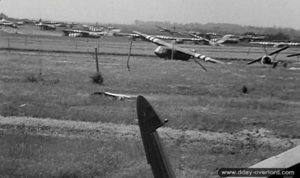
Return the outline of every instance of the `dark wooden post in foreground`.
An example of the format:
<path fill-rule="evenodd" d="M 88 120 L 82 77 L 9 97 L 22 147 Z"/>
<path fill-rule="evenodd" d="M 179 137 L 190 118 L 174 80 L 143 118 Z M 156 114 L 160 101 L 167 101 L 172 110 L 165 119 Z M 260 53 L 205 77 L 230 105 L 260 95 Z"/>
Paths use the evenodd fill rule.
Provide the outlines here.
<path fill-rule="evenodd" d="M 103 82 L 103 78 L 101 73 L 99 69 L 98 54 L 98 50 L 96 46 L 95 49 L 95 54 L 96 70 L 97 70 L 95 74 L 89 77 L 92 78 L 93 82 L 98 84 L 102 84 Z"/>
<path fill-rule="evenodd" d="M 99 73 L 99 69 L 98 56 L 98 50 L 99 49 L 95 48 L 95 55 L 96 63 L 96 67 L 97 73 Z"/>
<path fill-rule="evenodd" d="M 175 175 L 172 169 L 168 159 L 164 151 L 163 147 L 156 129 L 163 126 L 166 121 L 161 120 L 147 100 L 142 96 L 137 96 L 137 109 L 138 121 L 140 129 L 142 139 L 148 164 L 150 164 L 152 169 L 153 174 L 155 178 L 175 178 Z"/>

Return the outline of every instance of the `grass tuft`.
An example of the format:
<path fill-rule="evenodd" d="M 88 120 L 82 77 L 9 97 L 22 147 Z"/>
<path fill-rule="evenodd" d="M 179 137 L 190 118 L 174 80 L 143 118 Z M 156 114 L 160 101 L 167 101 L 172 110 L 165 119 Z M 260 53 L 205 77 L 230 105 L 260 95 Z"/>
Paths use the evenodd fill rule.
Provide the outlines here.
<path fill-rule="evenodd" d="M 248 88 L 246 88 L 248 87 L 244 85 L 242 88 L 242 93 L 244 94 L 248 94 L 249 92 Z"/>
<path fill-rule="evenodd" d="M 102 85 L 104 81 L 102 74 L 99 72 L 96 73 L 91 76 L 90 76 L 93 82 L 94 83 Z"/>
<path fill-rule="evenodd" d="M 41 76 L 38 77 L 34 75 L 30 75 L 26 77 L 26 80 L 32 83 L 36 83 L 40 80 L 43 80 Z"/>

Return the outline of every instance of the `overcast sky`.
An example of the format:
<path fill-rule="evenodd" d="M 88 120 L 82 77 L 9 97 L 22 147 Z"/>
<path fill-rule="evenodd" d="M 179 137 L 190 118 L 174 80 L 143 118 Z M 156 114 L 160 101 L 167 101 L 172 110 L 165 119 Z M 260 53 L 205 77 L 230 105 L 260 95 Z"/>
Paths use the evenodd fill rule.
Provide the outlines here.
<path fill-rule="evenodd" d="M 0 0 L 0 11 L 11 17 L 55 20 L 62 21 L 112 23 L 116 23 L 129 24 L 134 22 L 134 20 L 155 21 L 166 21 L 182 23 L 196 22 L 204 24 L 209 22 L 218 23 L 229 23 L 245 25 L 264 26 L 290 27 L 300 29 L 300 0 L 86 0 L 82 1 L 78 0 Z"/>

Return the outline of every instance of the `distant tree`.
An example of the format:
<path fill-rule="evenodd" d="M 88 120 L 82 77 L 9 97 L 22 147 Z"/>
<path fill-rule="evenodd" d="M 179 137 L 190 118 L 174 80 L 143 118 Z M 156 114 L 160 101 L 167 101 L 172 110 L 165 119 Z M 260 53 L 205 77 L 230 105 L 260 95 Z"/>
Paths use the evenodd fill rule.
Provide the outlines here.
<path fill-rule="evenodd" d="M 268 39 L 272 41 L 290 41 L 290 39 L 289 35 L 285 34 L 282 33 L 282 32 L 278 32 L 280 33 L 277 33 L 273 35 L 268 35 Z"/>
<path fill-rule="evenodd" d="M 242 35 L 247 35 L 256 36 L 256 33 L 252 32 L 246 32 Z"/>
<path fill-rule="evenodd" d="M 240 35 L 244 34 L 251 33 L 258 35 L 269 36 L 269 40 L 284 40 L 299 41 L 300 34 L 300 30 L 296 29 L 288 28 L 283 28 L 275 26 L 271 27 L 265 27 L 245 26 L 227 23 L 208 23 L 204 24 L 198 23 L 189 23 L 185 24 L 181 23 L 172 23 L 169 21 L 145 21 L 135 20 L 134 23 L 135 30 L 139 30 L 150 33 L 157 33 L 158 31 L 155 26 L 158 25 L 169 28 L 173 28 L 175 26 L 177 30 L 186 31 L 194 31 L 203 33 L 212 32 L 219 34 L 233 34 Z"/>

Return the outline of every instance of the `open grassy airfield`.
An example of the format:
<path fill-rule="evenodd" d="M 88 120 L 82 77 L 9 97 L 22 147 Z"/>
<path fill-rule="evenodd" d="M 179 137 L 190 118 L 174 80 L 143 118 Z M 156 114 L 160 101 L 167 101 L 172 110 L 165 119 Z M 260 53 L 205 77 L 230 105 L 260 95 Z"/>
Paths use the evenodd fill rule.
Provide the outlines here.
<path fill-rule="evenodd" d="M 298 58 L 288 59 L 284 57 L 288 54 L 299 52 L 299 48 L 291 48 L 278 55 L 289 63 L 285 69 L 281 64 L 275 69 L 257 64 L 247 66 L 245 60 L 258 58 L 264 54 L 263 48 L 253 47 L 248 55 L 248 47 L 226 46 L 222 48 L 197 45 L 182 45 L 192 48 L 208 56 L 225 59 L 226 65 L 203 63 L 209 72 L 203 71 L 197 64 L 190 62 L 163 60 L 154 56 L 153 52 L 155 45 L 140 41 L 134 42 L 129 72 L 126 67 L 127 54 L 129 46 L 128 38 L 106 37 L 100 39 L 74 38 L 51 36 L 36 36 L 29 34 L 10 34 L 1 32 L 0 43 L 0 176 L 49 177 L 153 177 L 150 167 L 147 163 L 137 123 L 136 108 L 135 101 L 121 101 L 91 94 L 99 91 L 103 91 L 134 95 L 142 95 L 147 98 L 161 117 L 169 120 L 165 127 L 158 130 L 177 177 L 218 177 L 217 169 L 223 167 L 246 167 L 300 144 L 300 81 L 300 70 L 290 70 L 300 68 L 300 62 Z M 93 83 L 90 77 L 95 73 L 96 69 L 93 55 L 94 47 L 100 47 L 99 65 L 105 82 L 101 85 Z M 247 92 L 243 93 L 243 88 L 247 88 Z"/>

